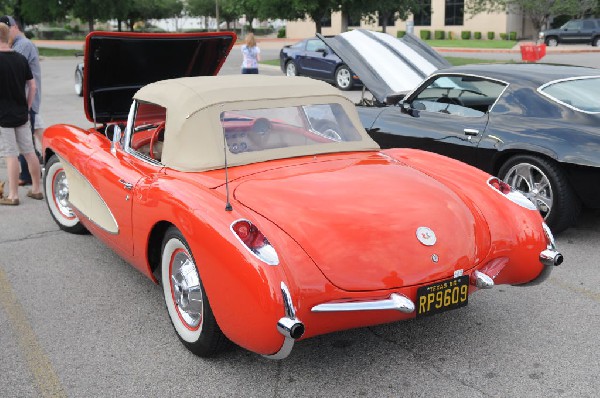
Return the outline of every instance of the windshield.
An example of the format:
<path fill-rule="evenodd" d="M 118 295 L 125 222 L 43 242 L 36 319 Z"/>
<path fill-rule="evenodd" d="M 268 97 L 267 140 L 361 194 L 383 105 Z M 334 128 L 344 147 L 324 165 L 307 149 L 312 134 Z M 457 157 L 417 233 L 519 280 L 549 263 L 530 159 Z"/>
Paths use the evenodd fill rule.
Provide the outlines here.
<path fill-rule="evenodd" d="M 600 97 L 598 94 L 600 91 L 600 77 L 586 77 L 584 78 L 574 79 L 552 82 L 540 87 L 539 91 L 553 100 L 578 111 L 589 113 L 600 113 Z"/>
<path fill-rule="evenodd" d="M 339 142 L 360 141 L 361 136 L 340 104 L 332 103 L 289 107 L 226 111 L 221 113 L 221 122 L 229 151 L 234 154 L 260 151 L 270 149 L 320 144 L 324 143 L 334 145 Z"/>

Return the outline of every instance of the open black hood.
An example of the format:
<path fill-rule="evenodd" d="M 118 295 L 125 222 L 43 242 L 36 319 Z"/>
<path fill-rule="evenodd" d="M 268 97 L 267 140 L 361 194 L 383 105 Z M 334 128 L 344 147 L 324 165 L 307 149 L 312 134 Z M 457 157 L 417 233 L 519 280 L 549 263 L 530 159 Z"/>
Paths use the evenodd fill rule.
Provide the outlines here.
<path fill-rule="evenodd" d="M 187 34 L 163 33 L 91 32 L 86 39 L 84 66 L 84 107 L 88 120 L 100 123 L 123 120 L 127 118 L 133 95 L 141 87 L 153 82 L 180 77 L 216 75 L 220 69 L 236 40 L 236 35 L 232 32 L 192 33 Z"/>
<path fill-rule="evenodd" d="M 359 77 L 365 86 L 379 102 L 385 103 L 386 97 L 402 92 L 412 91 L 422 81 L 437 70 L 451 66 L 449 62 L 428 45 L 414 35 L 408 34 L 399 40 L 388 34 L 360 29 L 356 29 L 333 37 L 317 36 L 327 44 Z"/>

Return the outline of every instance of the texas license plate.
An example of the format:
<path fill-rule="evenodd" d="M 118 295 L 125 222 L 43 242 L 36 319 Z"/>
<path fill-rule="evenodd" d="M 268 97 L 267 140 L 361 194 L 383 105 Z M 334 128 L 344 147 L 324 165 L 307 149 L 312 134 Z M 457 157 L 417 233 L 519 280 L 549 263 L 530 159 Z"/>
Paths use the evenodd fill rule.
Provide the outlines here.
<path fill-rule="evenodd" d="M 417 318 L 419 317 L 431 315 L 465 306 L 468 304 L 468 299 L 469 277 L 465 275 L 453 279 L 442 281 L 431 285 L 420 287 L 417 291 Z"/>

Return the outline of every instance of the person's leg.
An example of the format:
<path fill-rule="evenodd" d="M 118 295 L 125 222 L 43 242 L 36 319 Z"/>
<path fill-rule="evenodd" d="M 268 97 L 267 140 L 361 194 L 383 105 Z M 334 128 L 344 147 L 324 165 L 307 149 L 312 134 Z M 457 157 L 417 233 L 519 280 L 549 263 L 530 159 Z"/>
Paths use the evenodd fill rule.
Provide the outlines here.
<path fill-rule="evenodd" d="M 10 200 L 18 199 L 18 184 L 19 168 L 19 164 L 17 156 L 7 156 L 5 158 L 7 167 L 8 181 L 8 196 L 5 191 L 5 197 Z"/>
<path fill-rule="evenodd" d="M 29 185 L 32 183 L 32 179 L 28 168 L 26 159 L 25 158 L 21 153 L 18 157 L 18 164 L 20 164 L 20 173 L 17 174 L 18 184 L 21 185 Z"/>
<path fill-rule="evenodd" d="M 32 182 L 32 177 L 29 170 L 28 163 L 22 153 L 19 156 L 20 169 L 19 180 L 19 185 L 30 185 Z M 35 122 L 36 114 L 34 111 L 30 110 L 29 115 L 32 136 L 33 138 Z"/>
<path fill-rule="evenodd" d="M 32 178 L 32 186 L 31 193 L 35 194 L 39 194 L 41 192 L 40 188 L 41 176 L 41 170 L 39 160 L 35 152 L 31 152 L 23 155 L 26 159 L 29 171 Z"/>

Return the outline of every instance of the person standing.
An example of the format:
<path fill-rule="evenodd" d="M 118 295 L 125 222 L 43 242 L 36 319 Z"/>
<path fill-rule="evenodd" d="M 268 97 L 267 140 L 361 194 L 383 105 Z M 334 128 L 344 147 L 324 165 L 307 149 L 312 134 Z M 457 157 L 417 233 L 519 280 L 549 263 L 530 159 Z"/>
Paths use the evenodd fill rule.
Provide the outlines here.
<path fill-rule="evenodd" d="M 241 51 L 243 56 L 242 69 L 242 74 L 258 74 L 258 63 L 260 60 L 260 50 L 256 43 L 256 41 L 253 33 L 249 33 L 245 38 L 245 44 L 241 46 Z"/>
<path fill-rule="evenodd" d="M 40 164 L 35 152 L 29 122 L 29 113 L 34 99 L 36 88 L 35 81 L 27 60 L 24 56 L 12 50 L 9 44 L 10 36 L 10 29 L 7 24 L 0 22 L 0 88 L 0 149 L 0 155 L 4 157 L 6 161 L 8 178 L 8 195 L 0 199 L 0 205 L 19 205 L 18 188 L 18 179 L 19 169 L 18 156 L 21 152 L 26 160 L 32 179 L 32 189 L 27 193 L 28 197 L 39 200 L 44 199 L 40 189 Z M 25 86 L 27 90 L 27 96 L 25 92 Z"/>
<path fill-rule="evenodd" d="M 28 62 L 36 83 L 36 91 L 34 100 L 29 113 L 29 119 L 34 140 L 34 149 L 36 145 L 36 141 L 41 144 L 42 136 L 44 129 L 43 121 L 40 115 L 41 95 L 41 69 L 39 59 L 39 53 L 35 45 L 24 35 L 20 26 L 12 16 L 2 16 L 0 22 L 6 23 L 10 28 L 10 39 L 12 42 L 12 49 L 26 57 Z M 19 157 L 21 171 L 19 177 L 19 185 L 31 185 L 32 179 L 28 169 L 27 163 L 22 153 Z M 40 156 L 36 148 L 36 155 Z"/>

